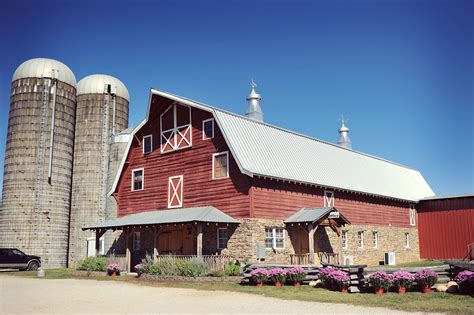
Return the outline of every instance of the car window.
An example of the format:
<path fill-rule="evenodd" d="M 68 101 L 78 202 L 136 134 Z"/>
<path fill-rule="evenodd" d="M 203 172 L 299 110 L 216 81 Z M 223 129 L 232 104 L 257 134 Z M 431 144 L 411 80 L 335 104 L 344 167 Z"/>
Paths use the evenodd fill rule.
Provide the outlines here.
<path fill-rule="evenodd" d="M 21 251 L 14 249 L 12 251 L 15 256 L 23 256 L 24 255 Z"/>
<path fill-rule="evenodd" d="M 0 249 L 0 256 L 8 256 L 10 254 L 10 250 L 8 249 Z"/>

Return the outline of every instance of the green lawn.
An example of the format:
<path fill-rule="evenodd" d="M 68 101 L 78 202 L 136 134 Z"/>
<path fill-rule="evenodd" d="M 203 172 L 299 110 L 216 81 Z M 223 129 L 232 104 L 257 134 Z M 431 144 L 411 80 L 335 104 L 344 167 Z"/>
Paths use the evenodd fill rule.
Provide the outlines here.
<path fill-rule="evenodd" d="M 372 265 L 368 267 L 372 267 L 393 268 L 395 269 L 398 268 L 402 268 L 407 267 L 405 268 L 412 267 L 427 267 L 444 265 L 445 263 L 444 261 L 438 260 L 421 260 L 419 261 L 412 262 L 406 263 L 401 263 L 394 266 L 382 265 L 384 266 L 376 265 Z"/>
<path fill-rule="evenodd" d="M 404 295 L 400 295 L 396 293 L 387 293 L 380 296 L 373 294 L 345 294 L 324 289 L 305 286 L 299 287 L 285 286 L 279 289 L 272 286 L 265 286 L 261 288 L 253 286 L 247 286 L 234 283 L 217 282 L 207 283 L 192 282 L 187 283 L 181 282 L 160 282 L 146 281 L 125 276 L 115 277 L 76 277 L 72 275 L 73 270 L 69 269 L 51 269 L 46 271 L 46 279 L 56 279 L 67 278 L 92 279 L 102 281 L 122 281 L 138 285 L 181 288 L 190 288 L 200 290 L 217 291 L 227 291 L 254 294 L 282 299 L 334 303 L 340 303 L 365 306 L 382 307 L 406 311 L 440 312 L 444 312 L 456 314 L 474 314 L 474 298 L 464 295 L 460 295 L 434 292 L 430 294 L 423 294 L 416 292 L 410 292 Z M 35 272 L 12 272 L 7 275 L 30 277 L 37 277 Z"/>

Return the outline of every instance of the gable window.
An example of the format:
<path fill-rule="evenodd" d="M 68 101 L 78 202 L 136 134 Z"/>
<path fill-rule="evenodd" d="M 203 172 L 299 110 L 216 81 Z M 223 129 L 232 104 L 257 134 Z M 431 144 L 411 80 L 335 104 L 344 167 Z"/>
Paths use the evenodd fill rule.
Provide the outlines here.
<path fill-rule="evenodd" d="M 226 152 L 222 152 L 213 154 L 213 162 L 212 166 L 213 170 L 212 177 L 214 179 L 226 178 L 229 177 L 229 158 L 227 150 Z"/>
<path fill-rule="evenodd" d="M 227 248 L 228 237 L 227 232 L 227 228 L 218 228 L 217 231 L 217 249 L 223 249 Z"/>
<path fill-rule="evenodd" d="M 144 169 L 142 168 L 138 169 L 136 169 L 132 170 L 132 191 L 141 190 L 145 189 L 144 188 Z"/>
<path fill-rule="evenodd" d="M 170 177 L 169 176 L 168 191 L 168 208 L 177 208 L 182 207 L 183 195 L 183 175 L 178 176 Z"/>
<path fill-rule="evenodd" d="M 203 136 L 203 140 L 211 139 L 214 138 L 214 120 L 212 117 L 211 119 L 203 120 L 202 125 Z"/>
<path fill-rule="evenodd" d="M 416 224 L 416 211 L 414 205 L 410 205 L 409 212 L 410 224 L 411 226 L 415 226 Z"/>
<path fill-rule="evenodd" d="M 359 248 L 364 248 L 364 231 L 359 231 L 358 234 L 358 244 Z"/>
<path fill-rule="evenodd" d="M 410 248 L 410 240 L 409 233 L 405 233 L 405 246 L 406 248 Z"/>
<path fill-rule="evenodd" d="M 133 235 L 133 243 L 132 241 L 133 246 L 133 250 L 140 250 L 140 239 L 141 235 L 140 232 L 134 232 Z"/>
<path fill-rule="evenodd" d="M 378 248 L 378 233 L 377 231 L 373 231 L 372 234 L 373 242 L 373 246 L 374 248 Z"/>
<path fill-rule="evenodd" d="M 192 145 L 191 114 L 191 107 L 180 105 L 174 103 L 165 110 L 160 116 L 160 141 L 161 153 L 165 153 L 189 147 Z"/>
<path fill-rule="evenodd" d="M 348 247 L 348 231 L 342 231 L 341 237 L 342 241 L 342 247 L 345 249 L 349 248 Z"/>
<path fill-rule="evenodd" d="M 284 230 L 283 228 L 271 227 L 265 227 L 265 247 L 268 249 L 284 249 Z"/>
<path fill-rule="evenodd" d="M 330 191 L 324 191 L 324 207 L 334 207 L 334 192 Z"/>
<path fill-rule="evenodd" d="M 145 154 L 145 155 L 150 153 L 153 151 L 152 136 L 153 135 L 146 135 L 148 136 L 144 136 L 143 139 L 142 143 L 143 145 L 143 154 Z"/>

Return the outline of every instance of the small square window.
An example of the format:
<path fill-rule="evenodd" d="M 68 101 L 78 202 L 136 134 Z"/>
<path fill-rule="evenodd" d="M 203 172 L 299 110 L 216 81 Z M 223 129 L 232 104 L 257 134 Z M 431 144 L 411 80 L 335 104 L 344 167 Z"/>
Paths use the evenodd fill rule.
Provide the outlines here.
<path fill-rule="evenodd" d="M 213 154 L 213 179 L 217 179 L 230 177 L 229 176 L 229 159 L 228 152 L 223 152 L 219 153 Z"/>
<path fill-rule="evenodd" d="M 214 120 L 212 117 L 211 119 L 203 120 L 202 124 L 203 136 L 203 140 L 211 139 L 214 138 Z"/>
<path fill-rule="evenodd" d="M 143 190 L 144 184 L 144 169 L 142 168 L 140 169 L 136 169 L 132 171 L 132 191 L 141 190 Z"/>
<path fill-rule="evenodd" d="M 228 237 L 227 232 L 227 228 L 218 228 L 217 231 L 217 248 L 219 249 L 223 249 L 227 248 Z"/>
<path fill-rule="evenodd" d="M 284 229 L 282 228 L 276 228 L 266 227 L 265 230 L 265 245 L 267 249 L 284 249 Z"/>
<path fill-rule="evenodd" d="M 359 231 L 358 234 L 358 240 L 359 248 L 364 248 L 364 231 Z"/>
<path fill-rule="evenodd" d="M 372 232 L 373 242 L 373 246 L 374 248 L 378 248 L 378 233 L 379 232 L 376 231 Z"/>
<path fill-rule="evenodd" d="M 342 247 L 345 249 L 349 248 L 348 247 L 348 231 L 342 231 L 341 237 L 342 239 Z"/>
<path fill-rule="evenodd" d="M 143 154 L 145 154 L 145 155 L 150 153 L 153 151 L 152 136 L 153 135 L 148 135 L 143 137 Z"/>
<path fill-rule="evenodd" d="M 410 238 L 409 233 L 405 233 L 405 246 L 406 248 L 410 248 Z"/>

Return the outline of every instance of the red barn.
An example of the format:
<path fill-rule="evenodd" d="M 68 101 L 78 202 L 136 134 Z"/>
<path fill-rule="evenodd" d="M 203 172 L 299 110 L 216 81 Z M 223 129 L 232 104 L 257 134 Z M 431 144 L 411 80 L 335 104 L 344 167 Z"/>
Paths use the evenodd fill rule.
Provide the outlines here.
<path fill-rule="evenodd" d="M 369 155 L 280 128 L 263 122 L 259 105 L 260 96 L 253 91 L 247 98 L 250 102 L 248 118 L 182 97 L 152 89 L 146 118 L 134 131 L 111 192 L 117 201 L 118 219 L 88 227 L 97 231 L 98 236 L 109 229 L 125 231 L 127 248 L 135 261 L 146 254 L 204 255 L 227 254 L 242 260 L 253 260 L 264 257 L 266 261 L 301 262 L 327 260 L 374 264 L 384 259 L 384 252 L 395 252 L 397 262 L 419 260 L 419 252 L 416 208 L 418 200 L 435 194 L 418 171 Z"/>

